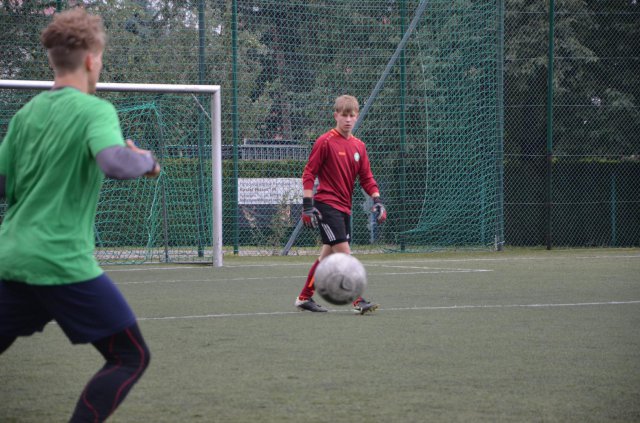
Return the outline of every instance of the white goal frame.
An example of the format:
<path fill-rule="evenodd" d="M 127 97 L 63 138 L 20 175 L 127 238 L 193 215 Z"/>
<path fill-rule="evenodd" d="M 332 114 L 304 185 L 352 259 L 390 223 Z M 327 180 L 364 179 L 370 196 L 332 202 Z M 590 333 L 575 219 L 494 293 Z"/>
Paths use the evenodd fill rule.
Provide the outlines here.
<path fill-rule="evenodd" d="M 222 244 L 222 159 L 221 136 L 221 87 L 217 85 L 190 85 L 168 84 L 122 83 L 96 83 L 97 91 L 125 92 L 187 93 L 194 94 L 206 94 L 211 96 L 211 126 L 212 187 L 212 239 L 213 267 L 222 267 L 223 263 Z M 53 81 L 15 80 L 0 80 L 0 89 L 20 89 L 43 90 L 50 89 L 53 85 Z"/>

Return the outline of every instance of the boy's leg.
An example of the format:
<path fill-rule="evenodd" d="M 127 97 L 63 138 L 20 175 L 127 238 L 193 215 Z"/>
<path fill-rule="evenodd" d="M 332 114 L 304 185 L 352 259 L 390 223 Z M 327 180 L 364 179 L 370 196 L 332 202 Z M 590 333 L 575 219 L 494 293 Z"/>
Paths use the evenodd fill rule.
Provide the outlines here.
<path fill-rule="evenodd" d="M 336 246 L 332 246 L 327 244 L 323 244 L 320 256 L 314 263 L 309 271 L 305 284 L 299 296 L 296 298 L 295 305 L 298 309 L 315 312 L 326 312 L 328 310 L 315 302 L 312 298 L 315 292 L 314 285 L 316 269 L 322 259 L 333 253 Z M 346 242 L 338 245 L 345 244 L 348 251 L 348 244 Z"/>
<path fill-rule="evenodd" d="M 369 313 L 371 313 L 375 311 L 379 308 L 379 304 L 369 302 L 362 297 L 358 297 L 353 303 L 353 312 L 363 315 Z"/>
<path fill-rule="evenodd" d="M 92 343 L 107 361 L 100 371 L 96 373 L 86 386 L 79 399 L 70 422 L 101 422 L 114 412 L 117 407 L 125 398 L 133 386 L 140 378 L 149 364 L 150 353 L 137 324 L 134 325 L 120 332 Z"/>
<path fill-rule="evenodd" d="M 322 259 L 333 253 L 337 252 L 350 253 L 349 241 L 350 237 L 350 217 L 348 214 L 341 212 L 326 204 L 320 202 L 316 202 L 316 206 L 322 215 L 322 218 L 320 222 L 319 229 L 323 244 L 319 259 L 315 261 L 310 270 L 300 295 L 296 298 L 295 305 L 298 309 L 316 312 L 325 312 L 328 310 L 313 301 L 315 271 Z"/>
<path fill-rule="evenodd" d="M 42 331 L 44 327 L 52 318 L 48 313 L 39 303 L 39 301 L 32 287 L 22 282 L 0 280 L 0 354 L 7 350 L 17 338 L 19 336 L 28 336 L 38 331 Z"/>
<path fill-rule="evenodd" d="M 327 312 L 328 310 L 314 301 L 312 297 L 315 291 L 314 289 L 315 271 L 321 259 L 317 259 L 312 266 L 309 272 L 304 286 L 300 294 L 296 299 L 294 303 L 295 307 L 301 311 L 320 312 Z"/>
<path fill-rule="evenodd" d="M 300 293 L 298 298 L 302 301 L 307 300 L 313 297 L 315 291 L 314 286 L 314 279 L 315 271 L 320 262 L 320 259 L 317 259 L 313 264 L 310 269 L 303 288 Z"/>
<path fill-rule="evenodd" d="M 314 287 L 315 273 L 317 267 L 322 259 L 335 252 L 342 252 L 350 255 L 350 248 L 348 242 L 344 242 L 334 245 L 323 244 L 320 256 L 313 264 L 309 271 L 305 284 L 298 298 L 302 300 L 310 299 L 314 295 L 315 291 Z"/>
<path fill-rule="evenodd" d="M 104 273 L 95 279 L 67 285 L 44 287 L 38 291 L 43 303 L 73 344 L 92 343 L 106 360 L 104 365 L 87 384 L 76 405 L 71 422 L 101 422 L 114 412 L 117 407 L 124 399 L 132 387 L 141 377 L 149 362 L 149 351 L 137 325 L 135 316 L 124 297 L 110 278 Z"/>

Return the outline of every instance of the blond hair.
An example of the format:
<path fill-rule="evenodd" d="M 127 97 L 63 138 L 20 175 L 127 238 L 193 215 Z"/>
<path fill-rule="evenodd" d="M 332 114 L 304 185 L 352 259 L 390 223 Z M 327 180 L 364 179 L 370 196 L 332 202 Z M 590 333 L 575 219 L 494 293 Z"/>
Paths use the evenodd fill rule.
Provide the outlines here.
<path fill-rule="evenodd" d="M 350 113 L 352 112 L 359 113 L 359 105 L 358 101 L 355 97 L 348 95 L 343 95 L 338 97 L 335 101 L 334 108 L 335 113 Z"/>
<path fill-rule="evenodd" d="M 103 50 L 106 44 L 106 35 L 101 17 L 87 13 L 85 9 L 78 7 L 54 15 L 53 21 L 41 32 L 41 43 L 47 50 L 51 64 L 56 71 L 73 71 L 81 65 L 84 57 L 87 52 L 97 53 Z"/>

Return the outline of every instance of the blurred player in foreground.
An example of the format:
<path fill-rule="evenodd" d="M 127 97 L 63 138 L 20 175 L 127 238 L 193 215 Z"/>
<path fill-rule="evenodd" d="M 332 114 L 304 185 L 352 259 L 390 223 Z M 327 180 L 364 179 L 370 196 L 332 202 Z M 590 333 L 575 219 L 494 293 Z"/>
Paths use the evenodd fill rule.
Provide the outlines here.
<path fill-rule="evenodd" d="M 303 219 L 305 226 L 320 229 L 323 244 L 319 258 L 315 261 L 310 270 L 304 286 L 294 303 L 298 309 L 313 312 L 324 312 L 328 310 L 313 300 L 314 288 L 314 276 L 316 268 L 322 259 L 333 253 L 351 254 L 350 241 L 352 199 L 355 182 L 358 177 L 361 186 L 372 198 L 374 203 L 372 211 L 376 216 L 378 224 L 386 220 L 387 214 L 381 199 L 378 186 L 372 174 L 365 144 L 359 139 L 353 136 L 352 131 L 359 115 L 359 105 L 356 98 L 345 94 L 336 99 L 334 109 L 335 128 L 320 136 L 315 142 L 302 176 L 303 186 Z M 353 303 L 355 312 L 362 314 L 374 311 L 379 307 L 359 296 Z M 313 189 L 316 177 L 319 181 L 317 192 L 313 196 Z"/>
<path fill-rule="evenodd" d="M 94 96 L 101 69 L 106 37 L 101 18 L 88 14 L 83 8 L 75 8 L 56 15 L 40 36 L 54 74 L 53 88 L 36 96 L 16 113 L 0 146 L 0 197 L 6 198 L 8 208 L 0 229 L 0 353 L 4 352 L 19 336 L 28 336 L 43 329 L 48 322 L 55 320 L 73 344 L 91 343 L 107 361 L 87 384 L 77 402 L 70 422 L 102 422 L 113 413 L 149 365 L 150 354 L 131 309 L 113 282 L 102 270 L 94 257 L 95 242 L 93 230 L 98 197 L 104 176 L 119 179 L 129 179 L 141 176 L 156 177 L 161 170 L 151 152 L 137 148 L 130 140 L 124 141 L 115 109 L 112 104 Z"/>

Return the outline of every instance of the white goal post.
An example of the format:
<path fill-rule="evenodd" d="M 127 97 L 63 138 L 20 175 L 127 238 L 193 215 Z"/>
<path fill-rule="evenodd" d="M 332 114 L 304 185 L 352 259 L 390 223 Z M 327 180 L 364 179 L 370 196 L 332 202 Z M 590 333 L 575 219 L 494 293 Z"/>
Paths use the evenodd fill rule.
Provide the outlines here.
<path fill-rule="evenodd" d="M 186 85 L 131 83 L 97 83 L 97 91 L 126 92 L 186 93 L 191 94 L 206 94 L 211 96 L 211 109 L 210 113 L 211 123 L 212 191 L 212 235 L 213 267 L 219 267 L 223 266 L 222 241 L 222 157 L 221 134 L 221 89 L 219 85 Z M 22 89 L 43 90 L 50 89 L 53 85 L 53 81 L 4 80 L 0 80 L 0 89 Z"/>

